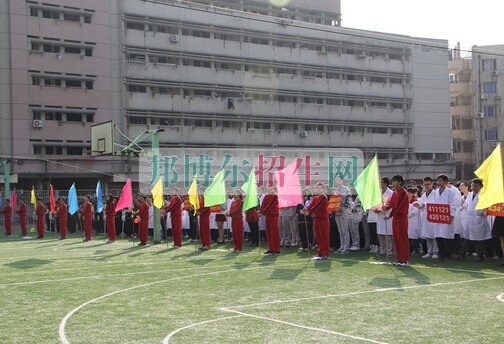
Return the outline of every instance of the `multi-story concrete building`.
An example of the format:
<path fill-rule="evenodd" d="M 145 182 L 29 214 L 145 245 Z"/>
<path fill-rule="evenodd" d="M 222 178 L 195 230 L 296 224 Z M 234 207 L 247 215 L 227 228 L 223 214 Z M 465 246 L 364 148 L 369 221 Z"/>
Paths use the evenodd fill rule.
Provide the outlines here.
<path fill-rule="evenodd" d="M 48 178 L 70 181 L 76 178 L 96 178 L 94 171 L 116 174 L 128 174 L 135 170 L 135 161 L 124 158 L 89 158 L 90 124 L 111 120 L 131 138 L 146 129 L 162 127 L 161 146 L 280 147 L 353 147 L 362 149 L 368 159 L 378 153 L 383 174 L 399 173 L 417 179 L 438 173 L 454 174 L 451 150 L 451 132 L 449 104 L 447 41 L 365 31 L 341 27 L 340 1 L 327 0 L 321 1 L 293 0 L 282 8 L 275 8 L 268 0 L 242 1 L 109 0 L 53 0 L 35 1 L 9 0 L 0 3 L 0 109 L 1 153 L 16 158 L 13 170 L 27 186 Z"/>
<path fill-rule="evenodd" d="M 476 164 L 475 121 L 474 93 L 473 88 L 473 62 L 471 58 L 461 58 L 460 44 L 452 51 L 452 57 L 449 63 L 450 99 L 450 111 L 452 118 L 453 157 L 456 162 L 456 179 L 469 179 L 473 177 Z"/>

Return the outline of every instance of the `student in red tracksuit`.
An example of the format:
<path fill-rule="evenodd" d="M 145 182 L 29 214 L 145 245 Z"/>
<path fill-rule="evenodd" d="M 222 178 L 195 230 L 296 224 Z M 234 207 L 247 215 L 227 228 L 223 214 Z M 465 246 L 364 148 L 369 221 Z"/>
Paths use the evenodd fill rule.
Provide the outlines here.
<path fill-rule="evenodd" d="M 109 195 L 106 202 L 105 214 L 106 216 L 106 228 L 108 236 L 109 239 L 107 243 L 113 243 L 116 239 L 115 217 L 115 208 L 114 197 L 111 195 Z"/>
<path fill-rule="evenodd" d="M 68 208 L 63 198 L 60 198 L 58 207 L 56 211 L 56 216 L 57 216 L 59 220 L 60 236 L 59 240 L 64 240 L 66 239 L 67 231 L 67 226 Z"/>
<path fill-rule="evenodd" d="M 198 250 L 206 250 L 210 249 L 211 242 L 210 225 L 210 218 L 211 212 L 210 207 L 205 207 L 204 202 L 204 197 L 200 197 L 199 201 L 200 207 L 198 211 L 199 215 L 199 222 L 200 232 L 201 246 Z"/>
<path fill-rule="evenodd" d="M 234 190 L 233 195 L 234 201 L 232 202 L 229 210 L 226 215 L 231 217 L 232 234 L 233 238 L 234 246 L 234 251 L 232 252 L 238 253 L 242 252 L 243 242 L 243 229 L 244 224 L 243 219 L 243 198 L 240 190 Z"/>
<path fill-rule="evenodd" d="M 36 238 L 44 238 L 44 226 L 46 209 L 43 203 L 41 197 L 36 200 L 38 201 L 37 206 L 35 212 L 37 216 L 37 227 L 38 237 Z"/>
<path fill-rule="evenodd" d="M 5 204 L 4 208 L 0 211 L 0 214 L 4 214 L 5 222 L 6 236 L 11 236 L 12 234 L 12 209 L 10 203 L 10 199 L 5 199 Z"/>
<path fill-rule="evenodd" d="M 258 207 L 253 207 L 255 208 L 251 208 L 246 211 L 245 219 L 250 229 L 250 245 L 248 246 L 255 247 L 259 245 L 259 218 L 257 214 Z"/>
<path fill-rule="evenodd" d="M 84 204 L 81 211 L 81 215 L 83 219 L 84 223 L 84 227 L 85 237 L 84 242 L 90 242 L 92 239 L 92 211 L 93 207 L 90 201 L 90 196 L 85 195 L 84 200 Z"/>
<path fill-rule="evenodd" d="M 266 236 L 268 244 L 268 251 L 265 252 L 265 254 L 280 254 L 280 245 L 279 222 L 279 208 L 278 197 L 275 192 L 272 188 L 268 190 L 268 194 L 264 198 L 258 215 L 264 215 L 266 218 Z"/>
<path fill-rule="evenodd" d="M 20 202 L 20 206 L 18 210 L 16 212 L 18 215 L 20 220 L 21 236 L 26 236 L 27 234 L 26 221 L 27 211 L 27 207 L 25 202 L 21 198 Z"/>
<path fill-rule="evenodd" d="M 139 239 L 140 241 L 139 246 L 147 246 L 148 236 L 149 213 L 149 206 L 146 202 L 145 195 L 139 195 L 138 198 L 140 205 L 139 209 L 135 212 L 135 216 L 139 217 L 140 220 L 139 225 Z"/>
<path fill-rule="evenodd" d="M 172 231 L 174 242 L 173 248 L 180 248 L 182 245 L 182 206 L 183 202 L 179 195 L 179 188 L 172 188 L 172 196 L 168 205 L 164 208 L 166 212 L 170 212 L 171 214 Z"/>
<path fill-rule="evenodd" d="M 383 208 L 384 211 L 392 210 L 390 214 L 384 218 L 385 220 L 392 219 L 393 242 L 397 261 L 396 265 L 401 266 L 408 266 L 409 254 L 408 219 L 409 201 L 407 193 L 403 186 L 404 181 L 403 177 L 399 175 L 395 175 L 392 179 L 392 185 L 395 190 L 393 193 L 388 205 Z"/>
<path fill-rule="evenodd" d="M 312 258 L 316 260 L 323 260 L 328 259 L 330 252 L 330 226 L 328 210 L 328 201 L 324 184 L 318 183 L 316 188 L 317 196 L 315 196 L 305 210 L 306 215 L 312 214 L 314 234 L 318 247 L 317 255 Z"/>

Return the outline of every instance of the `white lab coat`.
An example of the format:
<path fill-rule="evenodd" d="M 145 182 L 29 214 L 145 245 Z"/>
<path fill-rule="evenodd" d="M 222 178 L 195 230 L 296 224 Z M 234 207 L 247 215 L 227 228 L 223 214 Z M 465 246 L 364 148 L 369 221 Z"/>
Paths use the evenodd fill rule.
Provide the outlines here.
<path fill-rule="evenodd" d="M 456 213 L 456 209 L 455 192 L 451 189 L 445 188 L 441 195 L 438 189 L 433 191 L 434 195 L 434 202 L 432 203 L 450 205 L 450 212 L 451 216 L 455 217 Z M 435 237 L 450 239 L 454 239 L 454 225 L 453 220 L 451 224 L 445 224 L 435 223 L 434 229 Z"/>
<path fill-rule="evenodd" d="M 383 212 L 379 212 L 381 213 L 376 214 L 377 232 L 378 235 L 392 235 L 392 222 L 390 221 L 385 221 Z M 393 192 L 392 190 L 387 188 L 385 192 L 383 192 L 383 199 L 386 207 L 387 204 L 390 200 L 392 196 Z M 389 215 L 391 211 L 390 209 L 387 213 L 387 215 Z M 384 201 L 387 200 L 387 202 Z"/>
<path fill-rule="evenodd" d="M 462 226 L 460 216 L 462 193 L 456 188 L 453 186 L 449 189 L 454 193 L 455 199 L 455 206 L 456 204 L 453 226 L 454 224 L 454 234 L 458 234 L 460 235 L 462 229 L 461 228 Z"/>
<path fill-rule="evenodd" d="M 409 204 L 408 219 L 408 235 L 409 239 L 419 239 L 421 235 L 420 236 L 419 214 L 420 210 L 416 207 L 413 205 L 418 202 L 414 202 Z"/>
<path fill-rule="evenodd" d="M 461 205 L 459 214 L 460 228 L 460 236 L 462 239 L 466 238 L 466 227 L 467 215 L 468 205 L 469 201 L 463 197 L 465 196 L 462 196 L 461 201 Z M 463 204 L 462 200 L 464 200 Z"/>
<path fill-rule="evenodd" d="M 259 230 L 262 231 L 266 230 L 265 216 L 261 216 L 259 219 Z M 261 194 L 261 196 L 259 198 L 259 207 L 261 207 L 265 196 L 265 194 Z"/>
<path fill-rule="evenodd" d="M 474 240 L 478 241 L 491 239 L 491 229 L 486 216 L 481 216 L 485 211 L 485 209 L 479 210 L 475 209 L 477 204 L 479 200 L 478 194 L 475 195 L 473 200 L 473 192 L 470 192 L 466 200 L 467 206 L 467 216 L 465 226 L 465 231 L 466 239 L 470 240 Z"/>
<path fill-rule="evenodd" d="M 420 205 L 421 204 L 426 206 L 419 210 L 420 226 L 420 230 L 421 238 L 426 239 L 435 239 L 434 224 L 427 221 L 427 205 L 430 203 L 436 203 L 434 194 L 436 190 L 432 190 L 428 195 L 425 191 L 419 200 Z"/>
<path fill-rule="evenodd" d="M 149 216 L 148 227 L 149 229 L 154 228 L 154 208 L 151 204 L 151 206 L 149 206 Z"/>

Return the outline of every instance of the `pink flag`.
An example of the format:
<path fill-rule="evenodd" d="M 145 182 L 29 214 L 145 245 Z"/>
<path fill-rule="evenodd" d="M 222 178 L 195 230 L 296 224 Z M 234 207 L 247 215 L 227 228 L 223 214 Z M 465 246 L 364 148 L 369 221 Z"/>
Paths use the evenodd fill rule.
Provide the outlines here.
<path fill-rule="evenodd" d="M 16 190 L 14 187 L 14 189 L 11 196 L 10 203 L 13 211 L 16 211 L 17 209 L 17 201 Z"/>
<path fill-rule="evenodd" d="M 127 179 L 126 183 L 122 190 L 122 193 L 115 208 L 116 213 L 120 210 L 133 207 L 133 200 L 131 183 L 131 179 Z"/>
<path fill-rule="evenodd" d="M 275 173 L 279 206 L 280 209 L 288 207 L 295 206 L 303 202 L 301 187 L 297 173 L 301 162 L 298 158 L 289 165 L 282 170 Z"/>

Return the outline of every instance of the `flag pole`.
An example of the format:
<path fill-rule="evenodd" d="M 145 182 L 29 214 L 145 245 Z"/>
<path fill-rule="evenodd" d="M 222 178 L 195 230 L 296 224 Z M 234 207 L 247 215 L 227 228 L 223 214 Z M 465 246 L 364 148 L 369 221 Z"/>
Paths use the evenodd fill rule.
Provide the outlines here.
<path fill-rule="evenodd" d="M 305 225 L 306 235 L 306 239 L 308 251 L 308 259 L 311 259 L 311 243 L 309 241 L 309 233 L 307 221 L 307 217 L 305 213 L 304 215 Z"/>

